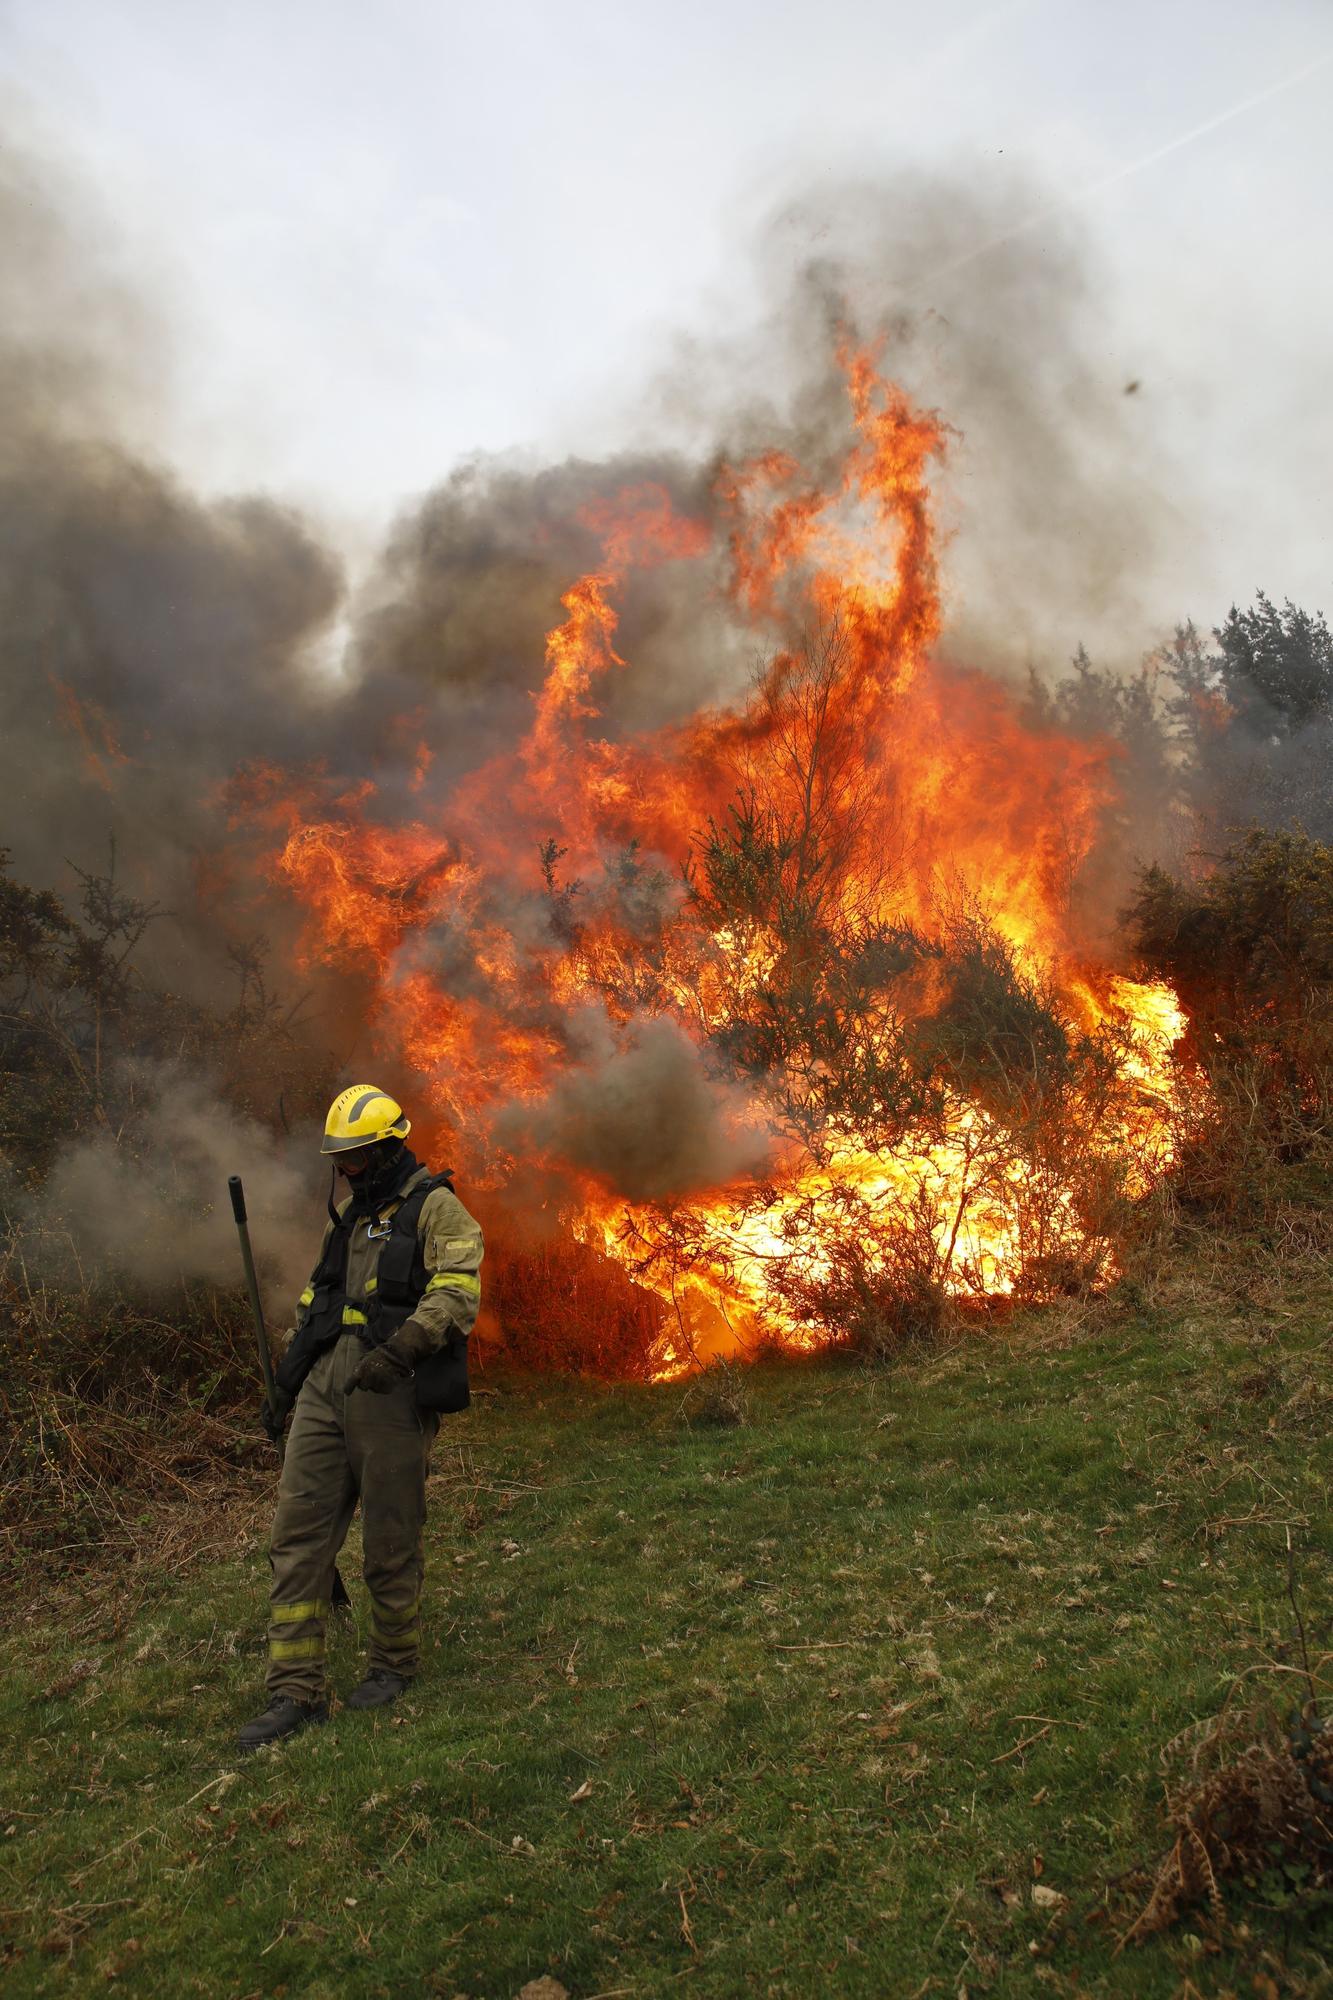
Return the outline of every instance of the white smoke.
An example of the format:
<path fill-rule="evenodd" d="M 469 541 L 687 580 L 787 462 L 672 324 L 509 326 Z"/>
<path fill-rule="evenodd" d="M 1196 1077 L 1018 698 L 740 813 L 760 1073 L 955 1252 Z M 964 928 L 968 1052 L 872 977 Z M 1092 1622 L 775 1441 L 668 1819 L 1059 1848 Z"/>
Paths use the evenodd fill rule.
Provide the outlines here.
<path fill-rule="evenodd" d="M 144 1297 L 190 1280 L 234 1287 L 242 1277 L 239 1245 L 227 1187 L 229 1174 L 242 1174 L 265 1302 L 274 1327 L 289 1324 L 293 1305 L 315 1259 L 321 1227 L 317 1188 L 318 1136 L 308 1130 L 283 1140 L 219 1101 L 205 1080 L 166 1065 L 135 1066 L 134 1090 L 142 1108 L 136 1130 L 149 1136 L 132 1149 L 109 1130 L 74 1142 L 58 1156 L 40 1194 L 7 1205 L 18 1208 L 24 1227 L 25 1256 L 37 1275 L 68 1282 L 73 1275 L 107 1278 Z"/>

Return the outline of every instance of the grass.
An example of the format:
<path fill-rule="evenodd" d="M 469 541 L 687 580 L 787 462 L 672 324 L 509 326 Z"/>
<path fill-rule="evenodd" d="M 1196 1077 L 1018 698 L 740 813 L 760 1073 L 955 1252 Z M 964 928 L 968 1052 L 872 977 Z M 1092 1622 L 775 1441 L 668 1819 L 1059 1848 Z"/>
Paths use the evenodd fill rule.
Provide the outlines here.
<path fill-rule="evenodd" d="M 428 1668 L 398 1713 L 336 1716 L 327 1728 L 238 1764 L 233 1731 L 262 1702 L 263 1528 L 235 1558 L 176 1574 L 154 1564 L 47 1599 L 0 1642 L 0 1965 L 5 1996 L 88 1993 L 342 1996 L 424 1994 L 504 2000 L 544 1973 L 575 1995 L 1005 1995 L 1258 1996 L 1333 1992 L 1331 1919 L 1261 1879 L 1219 1929 L 1198 1919 L 1115 1957 L 1113 1949 L 1147 1889 L 1127 1873 L 1162 1852 L 1158 1748 L 1251 1672 L 1301 1694 L 1285 1560 L 1288 1529 L 1311 1650 L 1329 1648 L 1328 1416 L 1333 1285 L 1318 1255 L 1285 1259 L 1244 1243 L 1182 1256 L 1153 1288 L 1061 1314 L 1016 1316 L 1001 1332 L 891 1368 L 764 1362 L 747 1375 L 740 1423 L 697 1422 L 683 1387 L 611 1390 L 557 1381 L 506 1387 L 445 1427 L 431 1484 Z M 360 1674 L 356 1625 L 335 1628 L 332 1675 L 344 1692 Z"/>

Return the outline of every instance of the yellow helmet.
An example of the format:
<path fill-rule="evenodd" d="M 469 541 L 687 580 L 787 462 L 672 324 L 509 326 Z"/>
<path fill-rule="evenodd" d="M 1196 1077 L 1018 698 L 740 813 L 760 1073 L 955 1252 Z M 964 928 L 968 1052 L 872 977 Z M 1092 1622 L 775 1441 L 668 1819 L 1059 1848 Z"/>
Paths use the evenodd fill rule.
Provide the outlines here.
<path fill-rule="evenodd" d="M 406 1137 L 412 1127 L 398 1102 L 376 1086 L 359 1084 L 348 1087 L 334 1100 L 328 1111 L 321 1153 L 327 1155 L 349 1151 L 381 1140 Z"/>

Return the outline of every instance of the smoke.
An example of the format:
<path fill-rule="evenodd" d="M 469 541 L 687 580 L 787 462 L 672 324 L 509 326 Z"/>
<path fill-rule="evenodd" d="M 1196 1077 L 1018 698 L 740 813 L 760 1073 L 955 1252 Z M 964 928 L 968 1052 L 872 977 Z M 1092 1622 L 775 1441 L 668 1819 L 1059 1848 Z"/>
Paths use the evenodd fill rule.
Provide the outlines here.
<path fill-rule="evenodd" d="M 575 578 L 600 565 L 603 545 L 589 514 L 626 489 L 659 489 L 682 518 L 705 518 L 711 506 L 709 465 L 667 449 L 525 471 L 505 463 L 466 463 L 396 525 L 356 622 L 350 653 L 349 709 L 369 717 L 385 704 L 427 718 L 440 757 L 431 777 L 438 786 L 511 744 L 528 725 L 531 695 L 543 678 L 545 636 L 562 619 L 561 599 Z M 609 736 L 676 720 L 718 693 L 719 646 L 725 663 L 735 650 L 717 615 L 708 582 L 701 588 L 697 570 L 686 593 L 667 571 L 633 577 L 621 614 L 626 670 L 606 686 L 604 720 Z"/>
<path fill-rule="evenodd" d="M 916 180 L 846 186 L 783 207 L 754 253 L 761 312 L 748 330 L 684 347 L 652 386 L 652 433 L 598 462 L 471 461 L 395 522 L 373 575 L 353 596 L 340 557 L 311 522 L 268 495 L 204 500 L 152 452 L 157 384 L 170 377 L 169 341 L 108 250 L 116 231 L 48 171 L 9 152 L 0 163 L 0 222 L 10 251 L 0 271 L 0 783 L 12 809 L 0 831 L 22 879 L 65 888 L 65 860 L 95 866 L 114 835 L 124 879 L 165 911 L 145 941 L 147 975 L 179 993 L 215 998 L 232 940 L 268 931 L 292 980 L 295 914 L 263 872 L 229 783 L 246 766 L 320 772 L 329 798 L 372 784 L 377 819 L 447 827 L 452 789 L 526 732 L 564 591 L 606 558 L 604 507 L 626 488 L 662 493 L 676 518 L 707 525 L 713 557 L 634 569 L 618 598 L 617 665 L 598 682 L 599 731 L 612 740 L 680 721 L 734 696 L 776 633 L 728 616 L 720 587 L 727 545 L 717 474 L 759 446 L 789 451 L 820 479 L 846 432 L 845 386 L 831 360 L 841 326 L 882 342 L 882 366 L 954 427 L 943 481 L 948 656 L 1007 678 L 1104 639 L 1117 669 L 1146 640 L 1145 610 L 1178 543 L 1177 476 L 1153 441 L 1151 418 L 1104 359 L 1106 303 L 1085 246 L 1073 234 L 1014 240 L 969 261 L 1010 219 L 973 187 Z M 638 1019 L 614 1035 L 605 1017 L 573 1011 L 557 1028 L 573 1066 L 547 1093 L 502 1115 L 498 1135 L 515 1155 L 535 1150 L 634 1199 L 661 1199 L 762 1165 L 764 1146 L 683 1032 L 667 1020 Z M 82 1253 L 150 1284 L 177 1272 L 221 1280 L 236 1268 L 230 1221 L 217 1206 L 226 1173 L 244 1162 L 259 1210 L 287 1218 L 307 1207 L 304 1179 L 258 1127 L 238 1119 L 203 1081 L 163 1070 L 152 1085 L 157 1154 L 147 1168 L 101 1136 L 63 1153 L 48 1189 Z M 346 1065 L 366 1057 L 362 983 L 319 982 L 315 1029 Z M 519 959 L 549 948 L 550 913 L 532 857 L 533 894 L 491 912 Z M 477 979 L 455 936 L 440 926 L 414 940 L 414 952 L 441 951 L 450 991 Z M 1125 878 L 1122 856 L 1098 863 L 1105 907 Z"/>
<path fill-rule="evenodd" d="M 61 855 L 89 864 L 114 831 L 127 872 L 173 914 L 153 948 L 174 953 L 173 977 L 202 987 L 214 976 L 218 911 L 198 922 L 196 861 L 223 844 L 223 789 L 237 767 L 258 759 L 293 769 L 319 761 L 348 782 L 374 778 L 381 811 L 410 816 L 523 728 L 564 589 L 600 559 L 590 510 L 627 487 L 657 486 L 685 519 L 713 519 L 716 469 L 760 444 L 790 449 L 819 477 L 845 422 L 845 392 L 830 357 L 839 324 L 885 336 L 884 366 L 955 426 L 942 501 L 955 533 L 946 557 L 948 646 L 964 664 L 1011 669 L 1064 658 L 1080 638 L 1141 633 L 1134 593 L 1171 545 L 1168 471 L 1154 455 L 1142 413 L 1103 364 L 1105 304 L 1077 239 L 1012 242 L 950 276 L 959 255 L 1000 234 L 1008 214 L 970 187 L 921 180 L 845 186 L 782 207 L 754 251 L 761 310 L 751 331 L 692 343 L 651 388 L 656 437 L 606 460 L 537 467 L 477 460 L 459 468 L 395 525 L 371 581 L 350 603 L 340 556 L 294 511 L 263 495 L 205 503 L 148 451 L 155 381 L 170 377 L 167 336 L 114 264 L 114 226 L 50 172 L 11 153 L 0 166 L 0 223 L 10 247 L 0 287 L 0 587 L 6 663 L 0 779 L 22 788 L 26 810 L 7 834 L 20 872 L 55 877 Z M 609 737 L 679 719 L 737 691 L 766 640 L 720 615 L 716 575 L 666 566 L 632 576 L 621 608 L 620 669 L 600 693 Z M 282 911 L 250 881 L 251 921 L 282 930 Z M 413 776 L 408 744 L 424 735 L 435 759 L 424 785 Z"/>
<path fill-rule="evenodd" d="M 0 231 L 6 243 L 0 288 L 0 787 L 11 806 L 1 831 L 20 875 L 48 886 L 68 887 L 67 860 L 87 867 L 103 860 L 111 836 L 137 892 L 171 912 L 147 947 L 166 978 L 201 995 L 215 988 L 221 954 L 217 912 L 201 908 L 195 866 L 222 841 L 219 785 L 236 762 L 259 755 L 301 757 L 329 706 L 310 650 L 339 605 L 343 584 L 338 560 L 289 509 L 259 496 L 205 504 L 149 452 L 156 384 L 167 375 L 164 333 L 114 267 L 115 231 L 82 193 L 62 186 L 52 172 L 9 150 L 0 161 Z"/>
<path fill-rule="evenodd" d="M 1189 530 L 1191 472 L 1168 455 L 1150 390 L 1138 381 L 1133 331 L 1117 325 L 1117 299 L 1087 233 L 1073 219 L 1046 221 L 1038 237 L 1013 234 L 1014 216 L 1049 207 L 1049 190 L 1008 179 L 1001 191 L 966 175 L 914 174 L 903 169 L 891 178 L 825 184 L 775 208 L 751 249 L 750 268 L 760 307 L 753 330 L 721 339 L 689 339 L 657 383 L 656 408 L 667 430 L 741 454 L 780 435 L 819 473 L 838 430 L 842 386 L 827 361 L 840 328 L 883 339 L 881 363 L 919 405 L 940 410 L 951 428 L 949 455 L 935 483 L 945 540 L 946 644 L 960 662 L 1010 676 L 1065 661 L 1080 641 L 1121 668 L 1134 667 L 1165 615 L 1178 616 L 1177 586 Z"/>
<path fill-rule="evenodd" d="M 761 1171 L 772 1149 L 766 1134 L 745 1123 L 747 1106 L 740 1092 L 707 1071 L 701 1049 L 669 1018 L 640 1018 L 617 1030 L 600 1010 L 580 1009 L 568 1023 L 572 1065 L 541 1099 L 514 1105 L 498 1122 L 497 1137 L 523 1167 L 524 1158 L 559 1159 L 630 1201 L 657 1201 L 725 1183 L 736 1176 Z"/>
<path fill-rule="evenodd" d="M 186 1280 L 234 1286 L 241 1272 L 237 1233 L 225 1184 L 232 1173 L 242 1171 L 256 1255 L 268 1304 L 279 1325 L 289 1324 L 294 1302 L 313 1264 L 310 1221 L 316 1189 L 317 1133 L 304 1129 L 280 1144 L 271 1131 L 222 1102 L 207 1080 L 166 1065 L 140 1064 L 119 1085 L 137 1100 L 139 1143 L 130 1146 L 107 1131 L 73 1142 L 59 1154 L 39 1196 L 10 1199 L 11 1218 L 24 1226 L 26 1259 L 36 1275 L 67 1284 L 75 1273 L 110 1277 L 138 1294 L 152 1295 Z"/>

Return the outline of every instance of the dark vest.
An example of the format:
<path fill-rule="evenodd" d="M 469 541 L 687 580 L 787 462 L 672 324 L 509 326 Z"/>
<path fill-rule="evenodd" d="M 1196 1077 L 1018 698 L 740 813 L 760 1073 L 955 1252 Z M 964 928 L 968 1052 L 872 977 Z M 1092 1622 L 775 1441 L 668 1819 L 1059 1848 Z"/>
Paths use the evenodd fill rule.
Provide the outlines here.
<path fill-rule="evenodd" d="M 420 1216 L 427 1196 L 438 1187 L 454 1188 L 450 1171 L 422 1182 L 405 1196 L 394 1214 L 376 1266 L 374 1289 L 363 1307 L 351 1305 L 346 1293 L 346 1270 L 353 1222 L 345 1216 L 338 1219 L 307 1289 L 308 1296 L 293 1339 L 276 1372 L 278 1386 L 295 1398 L 316 1360 L 346 1332 L 354 1332 L 370 1347 L 382 1345 L 412 1316 L 430 1281 L 419 1236 Z M 468 1407 L 467 1338 L 453 1327 L 442 1349 L 424 1358 L 413 1371 L 413 1385 L 419 1408 L 450 1414 Z"/>

